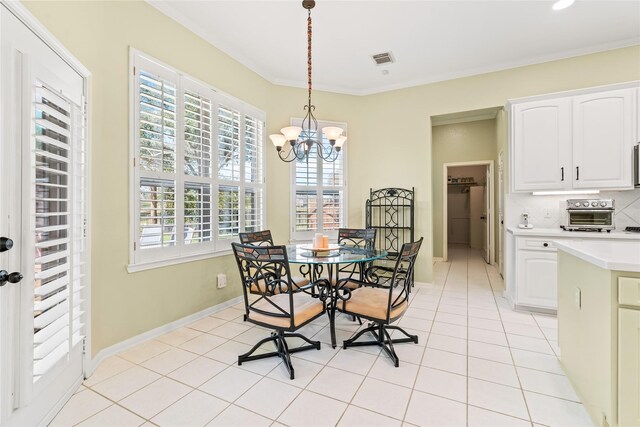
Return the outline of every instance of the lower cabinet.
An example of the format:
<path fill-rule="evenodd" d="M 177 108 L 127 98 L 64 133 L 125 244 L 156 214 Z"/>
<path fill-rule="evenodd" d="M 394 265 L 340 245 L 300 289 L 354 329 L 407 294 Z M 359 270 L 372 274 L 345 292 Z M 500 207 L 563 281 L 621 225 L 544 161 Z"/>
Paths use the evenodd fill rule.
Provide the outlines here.
<path fill-rule="evenodd" d="M 618 373 L 618 408 L 619 426 L 640 426 L 640 309 L 635 309 L 620 308 L 618 321 L 619 325 L 618 336 L 618 356 L 619 360 Z"/>
<path fill-rule="evenodd" d="M 517 255 L 517 301 L 519 305 L 553 309 L 557 309 L 557 254 L 554 252 L 545 252 L 519 249 Z"/>

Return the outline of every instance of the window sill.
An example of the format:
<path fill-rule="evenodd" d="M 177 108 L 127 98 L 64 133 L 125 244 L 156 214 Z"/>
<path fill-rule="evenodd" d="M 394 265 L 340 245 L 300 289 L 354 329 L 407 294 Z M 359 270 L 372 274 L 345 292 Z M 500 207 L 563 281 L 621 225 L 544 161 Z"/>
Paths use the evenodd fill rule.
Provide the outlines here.
<path fill-rule="evenodd" d="M 164 260 L 150 261 L 132 264 L 128 264 L 126 267 L 128 273 L 134 273 L 147 270 L 169 266 L 212 258 L 220 257 L 230 255 L 232 255 L 232 249 L 222 250 L 224 251 L 209 252 L 197 254 L 191 254 L 179 257 Z"/>

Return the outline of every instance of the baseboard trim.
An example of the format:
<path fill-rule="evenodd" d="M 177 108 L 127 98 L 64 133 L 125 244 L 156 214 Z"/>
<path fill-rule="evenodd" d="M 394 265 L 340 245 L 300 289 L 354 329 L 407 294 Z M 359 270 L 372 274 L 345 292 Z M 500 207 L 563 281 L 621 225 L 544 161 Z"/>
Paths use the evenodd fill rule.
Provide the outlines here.
<path fill-rule="evenodd" d="M 427 282 L 420 282 L 416 281 L 414 282 L 415 286 L 420 287 L 432 287 L 433 285 L 433 283 Z"/>
<path fill-rule="evenodd" d="M 432 257 L 434 263 L 435 262 L 444 262 L 444 258 L 442 257 Z"/>
<path fill-rule="evenodd" d="M 89 366 L 85 367 L 85 378 L 90 377 L 98 366 L 107 358 L 138 345 L 147 340 L 155 338 L 182 327 L 215 313 L 242 302 L 242 296 L 239 296 L 192 314 L 135 336 L 103 349 L 99 351 L 91 361 Z"/>

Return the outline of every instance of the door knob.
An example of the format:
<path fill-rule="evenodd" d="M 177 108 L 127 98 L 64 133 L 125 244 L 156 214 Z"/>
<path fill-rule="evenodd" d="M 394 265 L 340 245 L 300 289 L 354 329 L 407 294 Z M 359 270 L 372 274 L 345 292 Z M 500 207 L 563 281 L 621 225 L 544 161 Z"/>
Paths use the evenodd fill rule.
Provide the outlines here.
<path fill-rule="evenodd" d="M 5 285 L 7 282 L 12 283 L 17 283 L 21 281 L 23 277 L 22 273 L 17 272 L 9 273 L 5 270 L 0 270 L 0 287 Z"/>
<path fill-rule="evenodd" d="M 9 238 L 5 237 L 0 237 L 0 252 L 2 252 L 10 250 L 13 246 L 13 240 Z"/>

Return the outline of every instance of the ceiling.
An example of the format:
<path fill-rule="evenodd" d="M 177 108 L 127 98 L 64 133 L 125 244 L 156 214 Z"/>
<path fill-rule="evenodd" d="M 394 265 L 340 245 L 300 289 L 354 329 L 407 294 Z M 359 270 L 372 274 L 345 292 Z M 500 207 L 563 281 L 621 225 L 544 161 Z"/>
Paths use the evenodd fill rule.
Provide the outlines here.
<path fill-rule="evenodd" d="M 542 0 L 530 1 L 507 0 L 499 1 L 368 1 L 318 0 L 313 11 L 313 85 L 315 89 L 358 95 L 368 94 L 568 57 L 640 43 L 640 1 L 580 0 L 566 10 L 552 11 L 553 1 Z M 217 1 L 166 0 L 149 2 L 161 11 L 273 83 L 306 88 L 306 13 L 299 0 Z M 396 63 L 379 66 L 372 61 L 371 54 L 392 51 Z"/>

